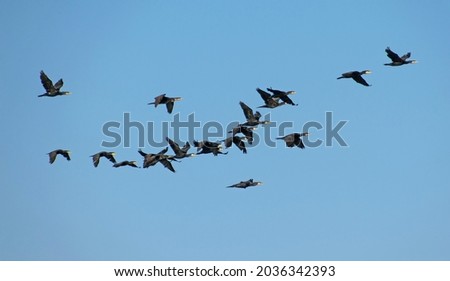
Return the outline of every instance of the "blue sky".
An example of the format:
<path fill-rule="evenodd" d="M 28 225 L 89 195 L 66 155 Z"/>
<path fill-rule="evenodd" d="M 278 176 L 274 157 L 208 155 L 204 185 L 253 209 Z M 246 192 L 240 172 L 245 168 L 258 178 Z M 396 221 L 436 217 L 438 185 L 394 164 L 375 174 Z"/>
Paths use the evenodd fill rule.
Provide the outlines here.
<path fill-rule="evenodd" d="M 450 42 L 447 35 L 449 2 L 443 1 L 208 1 L 3 1 L 0 17 L 0 32 L 2 40 L 0 99 L 2 137 L 0 141 L 3 159 L 0 163 L 0 260 L 450 260 L 450 191 L 449 154 L 450 87 L 448 83 Z M 158 165 L 149 169 L 113 168 L 103 158 L 98 168 L 94 168 L 89 156 L 101 150 L 114 150 L 118 160 L 136 160 L 141 164 L 136 130 L 131 130 L 131 147 L 103 148 L 101 142 L 108 139 L 102 132 L 102 125 L 110 121 L 122 122 L 124 113 L 129 113 L 132 121 L 155 123 L 157 127 L 177 114 L 185 121 L 191 112 L 199 122 L 217 121 L 224 124 L 244 118 L 238 102 L 242 101 L 254 108 L 262 103 L 255 87 L 269 87 L 298 91 L 292 98 L 301 105 L 260 111 L 276 122 L 291 121 L 294 125 L 287 133 L 299 131 L 306 122 L 315 121 L 325 125 L 325 112 L 332 112 L 334 126 L 341 120 L 349 121 L 339 133 L 349 145 L 300 149 L 287 149 L 280 140 L 275 148 L 261 144 L 250 148 L 246 156 L 232 146 L 226 156 L 203 155 L 174 164 L 175 175 Z M 36 98 L 44 92 L 38 77 L 41 69 L 54 81 L 63 78 L 70 97 Z M 382 65 L 390 61 L 383 50 L 388 46 L 401 55 L 409 51 L 420 63 L 393 68 Z M 163 108 L 146 105 L 161 93 L 183 97 L 170 116 Z M 348 79 L 336 80 L 344 71 L 372 69 L 366 79 L 373 87 L 364 87 Z M 59 147 L 72 150 L 72 162 L 59 158 L 50 166 L 46 153 Z M 265 182 L 262 186 L 245 190 L 229 189 L 224 187 L 249 178 Z M 325 139 L 324 129 L 311 131 L 311 139 Z M 162 150 L 146 144 L 142 149 L 149 152 Z M 201 130 L 196 130 L 195 139 L 202 139 Z M 162 138 L 159 131 L 155 131 L 155 139 Z"/>

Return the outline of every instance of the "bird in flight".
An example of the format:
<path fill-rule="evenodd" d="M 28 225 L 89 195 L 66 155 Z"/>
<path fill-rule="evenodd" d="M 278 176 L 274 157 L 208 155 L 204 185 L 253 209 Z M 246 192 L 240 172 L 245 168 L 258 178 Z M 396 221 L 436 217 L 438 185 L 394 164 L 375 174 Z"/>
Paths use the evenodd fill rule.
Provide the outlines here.
<path fill-rule="evenodd" d="M 364 70 L 362 71 L 352 71 L 344 73 L 339 77 L 337 79 L 347 78 L 351 78 L 358 83 L 363 85 L 366 86 L 371 86 L 363 79 L 362 75 L 366 74 L 370 74 L 372 72 L 369 70 Z"/>
<path fill-rule="evenodd" d="M 304 150 L 305 146 L 301 138 L 301 137 L 309 135 L 310 134 L 306 132 L 304 133 L 294 133 L 286 135 L 287 136 L 277 138 L 277 139 L 281 139 L 285 141 L 287 147 L 292 147 L 296 146 Z"/>
<path fill-rule="evenodd" d="M 70 152 L 69 150 L 57 149 L 48 153 L 49 157 L 49 163 L 52 164 L 53 164 L 56 159 L 57 155 L 61 155 L 67 159 L 69 161 L 71 160 L 70 156 Z"/>
<path fill-rule="evenodd" d="M 169 114 L 172 113 L 175 101 L 179 101 L 183 99 L 180 97 L 166 97 L 166 94 L 162 94 L 156 97 L 155 96 L 155 101 L 147 104 L 150 104 L 148 105 L 154 104 L 156 108 L 159 104 L 166 104 L 167 111 Z"/>
<path fill-rule="evenodd" d="M 418 62 L 415 60 L 407 60 L 410 58 L 411 54 L 410 52 L 407 53 L 401 57 L 390 49 L 388 46 L 385 50 L 385 53 L 386 51 L 388 57 L 390 58 L 392 62 L 390 63 L 386 63 L 383 65 L 390 66 L 400 66 L 406 64 L 413 64 Z"/>
<path fill-rule="evenodd" d="M 231 188 L 241 188 L 246 189 L 247 187 L 251 187 L 255 186 L 262 185 L 262 182 L 258 181 L 254 181 L 253 179 L 250 179 L 246 181 L 241 181 L 238 183 L 228 186 L 226 187 Z"/>
<path fill-rule="evenodd" d="M 40 79 L 43 86 L 46 91 L 44 94 L 38 95 L 38 97 L 45 97 L 43 96 L 50 97 L 61 96 L 71 94 L 71 92 L 67 91 L 61 91 L 61 89 L 63 85 L 63 81 L 62 79 L 58 80 L 54 85 L 53 83 L 44 72 L 44 71 L 41 70 L 40 75 Z"/>

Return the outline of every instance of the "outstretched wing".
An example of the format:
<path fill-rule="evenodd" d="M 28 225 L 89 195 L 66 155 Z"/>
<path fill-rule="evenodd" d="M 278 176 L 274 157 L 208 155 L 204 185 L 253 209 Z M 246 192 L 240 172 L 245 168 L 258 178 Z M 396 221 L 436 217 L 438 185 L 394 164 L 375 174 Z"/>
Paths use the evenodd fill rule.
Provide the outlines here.
<path fill-rule="evenodd" d="M 59 91 L 62 87 L 63 85 L 63 79 L 60 79 L 55 83 L 54 88 Z"/>
<path fill-rule="evenodd" d="M 167 112 L 170 114 L 171 113 L 172 113 L 174 105 L 174 102 L 172 101 L 170 101 L 166 103 Z"/>
<path fill-rule="evenodd" d="M 371 86 L 362 78 L 361 74 L 356 74 L 352 76 L 353 80 L 360 84 L 364 85 L 365 86 Z"/>
<path fill-rule="evenodd" d="M 395 52 L 391 51 L 389 47 L 388 46 L 385 50 L 387 54 L 387 55 L 392 61 L 393 62 L 401 62 L 403 61 Z"/>
<path fill-rule="evenodd" d="M 190 147 L 191 147 L 189 142 L 184 143 L 186 144 L 181 148 L 181 152 L 182 151 L 186 153 L 189 151 Z"/>
<path fill-rule="evenodd" d="M 162 94 L 156 97 L 155 98 L 154 104 L 156 108 L 159 104 L 160 104 L 165 97 L 166 94 Z"/>
<path fill-rule="evenodd" d="M 247 152 L 247 148 L 246 150 L 245 144 L 241 138 L 237 137 L 233 137 L 233 142 L 245 155 Z"/>
<path fill-rule="evenodd" d="M 286 95 L 281 95 L 279 98 L 286 103 L 292 105 L 296 106 L 294 105 L 298 105 L 296 104 Z"/>
<path fill-rule="evenodd" d="M 408 53 L 402 56 L 401 59 L 402 60 L 404 61 L 408 59 L 409 57 L 410 59 L 411 54 L 409 51 Z"/>
<path fill-rule="evenodd" d="M 239 103 L 247 120 L 249 119 L 253 119 L 254 118 L 253 111 L 251 108 L 241 101 L 239 102 L 241 103 Z"/>
<path fill-rule="evenodd" d="M 256 90 L 260 95 L 263 100 L 266 101 L 270 99 L 271 99 L 272 95 L 267 92 L 266 92 L 259 88 L 256 88 Z"/>
<path fill-rule="evenodd" d="M 92 154 L 93 159 L 93 163 L 94 167 L 97 167 L 99 164 L 100 158 L 100 154 L 98 153 L 93 155 Z"/>
<path fill-rule="evenodd" d="M 160 162 L 160 163 L 164 165 L 164 167 L 175 173 L 175 171 L 170 161 L 164 158 L 158 161 Z"/>
<path fill-rule="evenodd" d="M 170 146 L 174 152 L 174 153 L 178 155 L 179 154 L 181 150 L 178 144 L 174 142 L 174 141 L 167 137 L 166 138 L 166 139 L 168 142 Z"/>
<path fill-rule="evenodd" d="M 43 86 L 48 93 L 54 92 L 55 90 L 55 86 L 54 88 L 53 83 L 44 72 L 44 71 L 41 70 L 40 75 L 41 82 Z"/>

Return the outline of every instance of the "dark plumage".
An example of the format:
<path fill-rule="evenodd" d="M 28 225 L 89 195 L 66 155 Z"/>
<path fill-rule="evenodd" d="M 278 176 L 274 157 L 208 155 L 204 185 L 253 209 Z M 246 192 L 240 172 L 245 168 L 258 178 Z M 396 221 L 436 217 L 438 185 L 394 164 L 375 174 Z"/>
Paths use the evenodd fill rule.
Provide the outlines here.
<path fill-rule="evenodd" d="M 100 158 L 103 157 L 107 158 L 107 159 L 113 163 L 116 163 L 116 159 L 114 158 L 115 154 L 115 152 L 109 152 L 103 151 L 101 152 L 100 152 L 90 156 L 91 157 L 92 157 L 94 167 L 97 167 L 100 161 Z"/>
<path fill-rule="evenodd" d="M 233 136 L 231 136 L 224 140 L 225 146 L 227 148 L 231 147 L 233 143 L 245 154 L 247 153 L 247 148 L 246 150 L 245 144 L 243 140 L 246 137 Z"/>
<path fill-rule="evenodd" d="M 166 94 L 162 94 L 156 97 L 155 96 L 155 101 L 147 104 L 151 105 L 149 104 L 154 104 L 156 108 L 159 104 L 166 104 L 167 111 L 169 114 L 172 113 L 174 105 L 174 102 L 182 100 L 182 98 L 180 97 L 166 97 Z"/>
<path fill-rule="evenodd" d="M 70 94 L 70 92 L 66 91 L 61 91 L 61 89 L 63 85 L 63 81 L 62 79 L 58 80 L 54 85 L 53 83 L 44 72 L 44 71 L 41 70 L 40 75 L 41 82 L 46 91 L 44 94 L 38 95 L 38 97 L 45 97 L 43 96 L 52 97 L 66 95 Z"/>
<path fill-rule="evenodd" d="M 232 136 L 234 136 L 239 133 L 243 134 L 246 138 L 249 144 L 252 144 L 253 140 L 253 131 L 257 128 L 255 127 L 248 127 L 243 125 L 239 125 L 239 126 L 233 128 L 231 132 L 230 130 L 228 133 L 232 133 Z"/>
<path fill-rule="evenodd" d="M 267 124 L 271 122 L 269 121 L 261 121 L 259 120 L 261 116 L 260 112 L 256 111 L 256 113 L 253 113 L 253 111 L 251 108 L 241 101 L 240 100 L 240 105 L 247 120 L 246 122 L 241 125 L 246 126 L 256 126 L 260 124 Z"/>
<path fill-rule="evenodd" d="M 262 185 L 262 182 L 258 181 L 254 181 L 253 179 L 250 179 L 246 181 L 241 181 L 238 183 L 228 186 L 226 187 L 231 188 L 241 188 L 246 189 L 244 188 L 251 187 L 261 185 Z"/>
<path fill-rule="evenodd" d="M 168 151 L 168 147 L 166 147 L 166 148 L 159 152 L 155 154 L 151 153 L 147 153 L 143 152 L 140 148 L 138 151 L 140 155 L 144 157 L 143 164 L 143 168 L 148 168 L 148 167 L 156 165 L 156 163 L 160 162 L 163 166 L 169 169 L 170 171 L 175 172 L 175 171 L 172 165 L 169 160 L 175 160 L 174 156 L 166 155 L 164 154 Z"/>
<path fill-rule="evenodd" d="M 175 154 L 174 158 L 180 159 L 183 158 L 188 157 L 192 157 L 196 155 L 193 153 L 188 153 L 189 150 L 191 146 L 190 146 L 189 142 L 186 142 L 184 146 L 181 149 L 180 147 L 177 143 L 170 139 L 171 138 L 166 137 L 166 139 L 168 142 L 171 148 L 174 152 Z"/>
<path fill-rule="evenodd" d="M 283 105 L 286 103 L 285 101 L 281 102 L 279 102 L 279 98 L 273 98 L 271 94 L 259 88 L 256 88 L 256 90 L 264 101 L 265 105 L 260 106 L 257 108 L 275 108 L 279 106 Z"/>
<path fill-rule="evenodd" d="M 304 132 L 306 133 L 294 133 L 286 135 L 287 136 L 277 138 L 277 139 L 281 139 L 285 141 L 287 147 L 292 147 L 296 146 L 302 149 L 306 148 L 305 147 L 301 138 L 301 137 L 306 136 L 310 133 Z"/>
<path fill-rule="evenodd" d="M 413 63 L 413 64 L 417 62 L 416 60 L 408 60 L 409 57 L 410 59 L 411 53 L 409 52 L 401 57 L 390 49 L 388 46 L 385 50 L 387 54 L 387 55 L 391 60 L 393 62 L 389 63 L 385 63 L 384 65 L 389 66 L 401 66 L 401 65 Z"/>
<path fill-rule="evenodd" d="M 267 88 L 268 91 L 272 93 L 272 98 L 276 99 L 280 99 L 286 103 L 294 106 L 298 106 L 298 104 L 296 104 L 287 96 L 296 93 L 296 91 L 286 91 L 278 90 L 270 88 Z"/>
<path fill-rule="evenodd" d="M 369 70 L 364 70 L 362 71 L 353 71 L 344 73 L 339 77 L 337 79 L 347 78 L 351 78 L 358 83 L 363 85 L 366 86 L 370 86 L 362 77 L 362 75 L 366 74 L 370 74 L 372 72 Z"/>
<path fill-rule="evenodd" d="M 195 147 L 197 147 L 197 154 L 207 154 L 211 153 L 215 156 L 217 156 L 219 154 L 223 154 L 225 155 L 229 153 L 227 152 L 222 152 L 222 146 L 220 142 L 200 141 L 196 141 L 194 140 L 193 142 Z"/>
<path fill-rule="evenodd" d="M 123 162 L 116 163 L 112 166 L 116 168 L 124 166 L 129 166 L 137 168 L 139 168 L 136 161 L 121 161 Z"/>
<path fill-rule="evenodd" d="M 49 157 L 49 163 L 52 164 L 53 164 L 56 159 L 56 157 L 58 154 L 63 156 L 64 157 L 69 161 L 71 160 L 70 156 L 70 152 L 69 150 L 57 149 L 48 153 Z"/>

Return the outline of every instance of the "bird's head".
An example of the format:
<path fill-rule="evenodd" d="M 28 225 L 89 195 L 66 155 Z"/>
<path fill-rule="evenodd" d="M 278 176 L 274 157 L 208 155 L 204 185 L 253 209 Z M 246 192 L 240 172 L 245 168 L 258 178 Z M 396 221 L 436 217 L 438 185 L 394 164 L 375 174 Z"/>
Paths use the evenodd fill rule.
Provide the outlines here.
<path fill-rule="evenodd" d="M 265 120 L 267 121 L 262 121 L 261 123 L 262 125 L 271 124 L 271 121 Z"/>
<path fill-rule="evenodd" d="M 182 97 L 174 97 L 173 100 L 176 101 L 181 101 L 182 99 Z"/>
<path fill-rule="evenodd" d="M 411 60 L 411 64 L 415 64 L 419 62 L 416 60 Z"/>
<path fill-rule="evenodd" d="M 370 74 L 373 72 L 370 70 L 364 70 L 363 69 L 362 74 Z"/>
<path fill-rule="evenodd" d="M 137 165 L 137 161 L 130 161 L 130 164 L 135 165 Z"/>
<path fill-rule="evenodd" d="M 296 91 L 287 91 L 286 93 L 289 95 L 294 94 L 296 94 Z"/>

